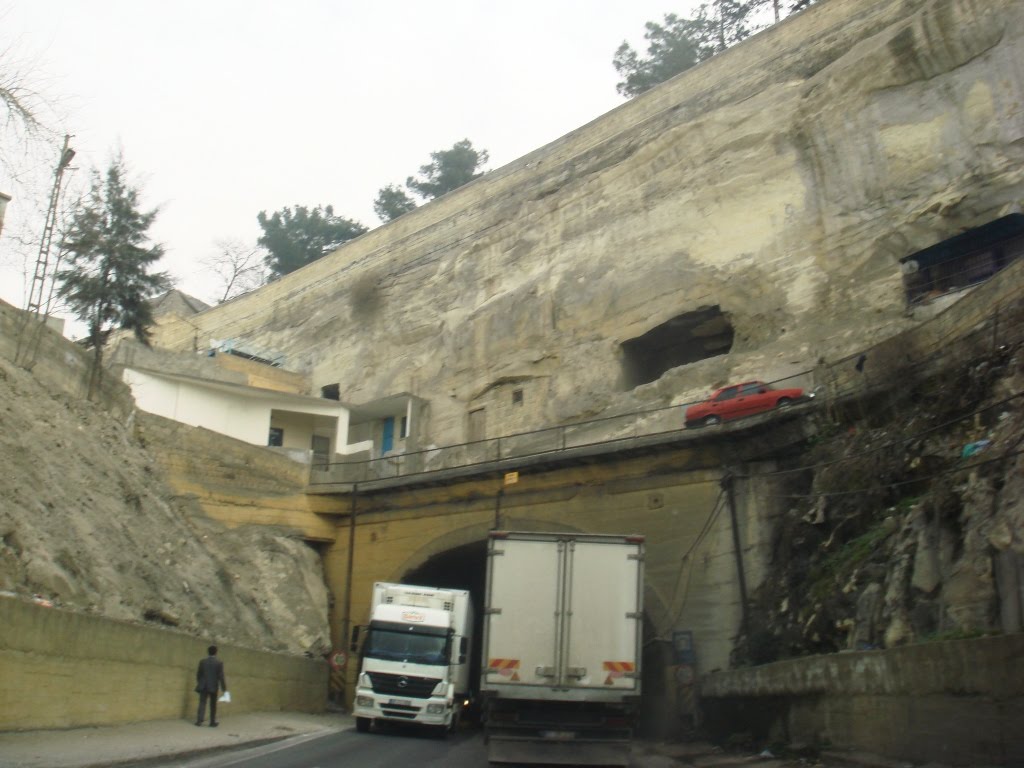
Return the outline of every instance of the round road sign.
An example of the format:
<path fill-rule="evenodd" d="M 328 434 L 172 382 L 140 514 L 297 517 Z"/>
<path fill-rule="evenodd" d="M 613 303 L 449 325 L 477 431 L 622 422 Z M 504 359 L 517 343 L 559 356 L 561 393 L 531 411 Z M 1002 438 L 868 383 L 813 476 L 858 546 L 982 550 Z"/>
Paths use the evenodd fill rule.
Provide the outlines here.
<path fill-rule="evenodd" d="M 345 668 L 348 656 L 344 650 L 334 652 L 329 656 L 329 661 L 332 667 L 337 670 L 341 670 Z"/>

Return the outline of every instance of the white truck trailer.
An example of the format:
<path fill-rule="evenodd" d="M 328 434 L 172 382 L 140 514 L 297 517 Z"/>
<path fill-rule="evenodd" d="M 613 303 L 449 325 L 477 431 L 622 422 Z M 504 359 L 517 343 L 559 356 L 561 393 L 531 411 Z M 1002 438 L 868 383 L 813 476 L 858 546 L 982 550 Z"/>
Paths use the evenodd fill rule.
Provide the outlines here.
<path fill-rule="evenodd" d="M 626 765 L 640 693 L 644 536 L 492 531 L 489 538 L 481 684 L 489 762 L 585 765 Z"/>
<path fill-rule="evenodd" d="M 472 646 L 473 612 L 469 591 L 377 582 L 373 586 L 370 620 L 361 642 L 361 666 L 356 688 L 353 713 L 358 731 L 368 732 L 375 721 L 419 724 L 446 731 L 454 730 L 463 711 L 470 703 L 470 654 Z M 358 637 L 353 637 L 353 645 L 358 645 Z"/>

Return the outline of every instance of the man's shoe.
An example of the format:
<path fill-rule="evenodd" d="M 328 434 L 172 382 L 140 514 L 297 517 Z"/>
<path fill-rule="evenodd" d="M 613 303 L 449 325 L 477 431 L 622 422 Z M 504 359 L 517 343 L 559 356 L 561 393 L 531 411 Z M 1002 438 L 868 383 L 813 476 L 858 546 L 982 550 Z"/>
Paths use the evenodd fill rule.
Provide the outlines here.
<path fill-rule="evenodd" d="M 210 725 L 210 727 L 217 727 L 219 724 L 219 722 L 211 722 Z"/>

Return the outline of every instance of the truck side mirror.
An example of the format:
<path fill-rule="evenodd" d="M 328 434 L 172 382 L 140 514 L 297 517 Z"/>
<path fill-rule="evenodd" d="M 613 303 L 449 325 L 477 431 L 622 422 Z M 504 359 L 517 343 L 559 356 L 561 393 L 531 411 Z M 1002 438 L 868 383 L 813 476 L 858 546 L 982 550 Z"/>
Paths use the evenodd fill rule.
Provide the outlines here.
<path fill-rule="evenodd" d="M 467 642 L 467 638 L 464 636 L 460 638 L 459 649 L 459 663 L 461 664 L 466 662 L 468 644 Z"/>
<path fill-rule="evenodd" d="M 358 625 L 352 627 L 350 642 L 350 652 L 356 653 L 358 650 L 360 631 L 361 627 Z"/>

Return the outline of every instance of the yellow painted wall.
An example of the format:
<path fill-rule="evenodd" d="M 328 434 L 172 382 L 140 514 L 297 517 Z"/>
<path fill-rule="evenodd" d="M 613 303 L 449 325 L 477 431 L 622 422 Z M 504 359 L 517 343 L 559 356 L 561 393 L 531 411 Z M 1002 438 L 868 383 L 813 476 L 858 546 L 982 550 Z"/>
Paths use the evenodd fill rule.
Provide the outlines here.
<path fill-rule="evenodd" d="M 209 641 L 169 631 L 44 607 L 11 598 L 0 598 L 0 730 L 60 728 L 177 718 L 195 718 L 195 671 L 199 660 L 205 656 Z M 327 698 L 328 671 L 325 661 L 256 651 L 220 645 L 218 656 L 223 660 L 232 703 L 220 705 L 218 713 L 228 724 L 232 714 L 250 711 L 323 711 Z"/>
<path fill-rule="evenodd" d="M 200 428 L 192 427 L 148 414 L 139 414 L 137 429 L 166 472 L 167 478 L 177 493 L 194 497 L 207 515 L 231 527 L 254 524 L 292 528 L 310 540 L 331 541 L 335 538 L 335 521 L 319 513 L 334 511 L 337 501 L 305 494 L 310 468 L 262 447 L 255 446 Z"/>
<path fill-rule="evenodd" d="M 703 469 L 698 465 L 715 457 L 677 449 L 659 455 L 520 476 L 520 482 L 503 490 L 498 527 L 510 530 L 562 530 L 595 533 L 639 533 L 646 536 L 645 613 L 657 639 L 669 642 L 674 630 L 693 630 L 700 670 L 726 668 L 741 615 L 736 559 L 728 510 L 720 491 L 721 471 Z M 500 478 L 458 483 L 441 488 L 401 491 L 357 499 L 358 511 L 355 528 L 350 625 L 366 623 L 372 586 L 375 581 L 398 581 L 432 557 L 459 546 L 483 540 L 494 526 Z M 765 488 L 752 489 L 739 482 L 736 501 L 744 563 L 753 586 L 766 572 L 773 509 L 761 499 Z M 325 555 L 325 574 L 332 592 L 338 597 L 332 627 L 336 647 L 347 647 L 344 636 L 346 583 L 348 578 L 349 518 L 339 517 L 337 538 Z M 338 497 L 337 511 L 346 514 L 352 498 Z"/>

